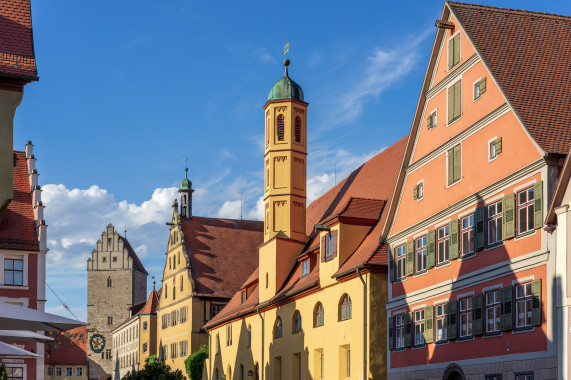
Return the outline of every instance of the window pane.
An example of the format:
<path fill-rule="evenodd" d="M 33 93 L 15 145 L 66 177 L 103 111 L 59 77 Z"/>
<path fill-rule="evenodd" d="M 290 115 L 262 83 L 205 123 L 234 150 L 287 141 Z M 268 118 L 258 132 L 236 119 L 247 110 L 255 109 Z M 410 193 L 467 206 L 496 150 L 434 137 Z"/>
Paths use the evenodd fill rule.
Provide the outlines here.
<path fill-rule="evenodd" d="M 524 207 L 525 208 L 520 208 L 519 211 L 518 229 L 519 233 L 522 233 L 526 231 L 526 221 L 527 217 L 526 212 L 526 208 Z"/>
<path fill-rule="evenodd" d="M 527 230 L 530 231 L 534 229 L 534 205 L 533 203 L 527 207 L 528 209 L 528 217 L 527 219 L 528 223 Z"/>
<path fill-rule="evenodd" d="M 5 260 L 5 269 L 11 269 L 15 268 L 13 266 L 13 260 Z"/>
<path fill-rule="evenodd" d="M 13 273 L 15 272 L 10 271 L 6 271 L 5 274 L 5 284 L 8 285 L 12 285 L 14 284 Z"/>
<path fill-rule="evenodd" d="M 23 272 L 14 272 L 14 284 L 17 285 L 23 285 Z"/>

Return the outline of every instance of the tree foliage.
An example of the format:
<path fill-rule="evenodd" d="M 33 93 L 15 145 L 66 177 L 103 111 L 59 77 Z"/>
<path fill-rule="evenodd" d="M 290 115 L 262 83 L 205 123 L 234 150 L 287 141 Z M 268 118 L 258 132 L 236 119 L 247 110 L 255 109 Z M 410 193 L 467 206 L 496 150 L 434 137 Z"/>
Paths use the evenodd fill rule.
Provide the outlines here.
<path fill-rule="evenodd" d="M 188 375 L 191 380 L 201 380 L 205 361 L 208 357 L 208 345 L 202 345 L 198 350 L 190 354 L 185 361 L 185 365 L 186 369 Z"/>
<path fill-rule="evenodd" d="M 138 371 L 128 372 L 121 380 L 186 380 L 181 370 L 172 370 L 170 366 L 164 363 L 164 361 L 160 360 L 155 356 L 150 356 L 145 360 L 145 364 L 144 368 Z"/>
<path fill-rule="evenodd" d="M 1 363 L 0 366 L 0 380 L 8 380 L 8 377 L 6 367 L 4 363 Z"/>

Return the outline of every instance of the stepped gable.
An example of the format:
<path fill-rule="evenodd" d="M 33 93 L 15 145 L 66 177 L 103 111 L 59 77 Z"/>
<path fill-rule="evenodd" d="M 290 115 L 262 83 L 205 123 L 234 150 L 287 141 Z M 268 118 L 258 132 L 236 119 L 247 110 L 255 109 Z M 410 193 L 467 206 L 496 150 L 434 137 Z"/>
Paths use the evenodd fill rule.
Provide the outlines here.
<path fill-rule="evenodd" d="M 148 273 L 145 269 L 142 263 L 135 252 L 127 239 L 121 236 L 118 237 L 123 241 L 125 247 L 127 248 L 129 256 L 132 258 L 133 262 L 133 269 L 135 269 L 143 273 L 148 275 Z"/>
<path fill-rule="evenodd" d="M 25 152 L 21 151 L 14 151 L 14 166 L 13 170 L 14 190 L 14 196 L 0 222 L 0 248 L 5 249 L 13 249 L 39 251 L 38 237 L 35 224 L 29 178 L 28 177 L 28 169 Z"/>
<path fill-rule="evenodd" d="M 519 117 L 540 147 L 549 153 L 560 154 L 567 154 L 571 140 L 571 108 L 569 104 L 571 100 L 571 71 L 566 69 L 571 61 L 571 17 L 542 13 L 451 2 L 447 3 L 495 78 Z"/>
<path fill-rule="evenodd" d="M 30 4 L 29 0 L 9 0 L 0 2 L 0 76 L 13 78 L 28 81 L 37 80 L 36 64 L 34 50 L 31 16 Z"/>
<path fill-rule="evenodd" d="M 181 223 L 187 251 L 190 257 L 191 274 L 195 286 L 194 295 L 228 298 L 231 298 L 258 265 L 258 247 L 263 241 L 263 222 L 255 221 L 212 218 L 193 216 L 190 220 L 183 219 Z"/>
<path fill-rule="evenodd" d="M 87 356 L 86 352 L 88 336 L 87 331 L 87 326 L 82 326 L 80 327 L 62 332 L 50 331 L 52 332 L 46 332 L 46 335 L 54 339 L 45 343 L 45 348 L 44 363 L 47 365 L 87 365 Z"/>

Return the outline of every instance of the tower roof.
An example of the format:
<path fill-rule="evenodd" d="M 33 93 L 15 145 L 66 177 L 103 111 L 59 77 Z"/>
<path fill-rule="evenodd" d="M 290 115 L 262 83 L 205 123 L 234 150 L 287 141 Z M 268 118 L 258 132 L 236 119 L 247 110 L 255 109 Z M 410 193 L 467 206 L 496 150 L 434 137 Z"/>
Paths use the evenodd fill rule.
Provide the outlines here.
<path fill-rule="evenodd" d="M 289 59 L 285 59 L 283 63 L 285 67 L 285 74 L 280 80 L 275 83 L 268 96 L 268 101 L 280 100 L 284 100 L 289 99 L 296 100 L 304 102 L 304 95 L 301 86 L 291 79 L 288 75 L 288 67 L 290 63 Z"/>
<path fill-rule="evenodd" d="M 180 190 L 192 190 L 192 183 L 188 178 L 188 168 L 185 168 L 185 178 L 181 181 Z"/>

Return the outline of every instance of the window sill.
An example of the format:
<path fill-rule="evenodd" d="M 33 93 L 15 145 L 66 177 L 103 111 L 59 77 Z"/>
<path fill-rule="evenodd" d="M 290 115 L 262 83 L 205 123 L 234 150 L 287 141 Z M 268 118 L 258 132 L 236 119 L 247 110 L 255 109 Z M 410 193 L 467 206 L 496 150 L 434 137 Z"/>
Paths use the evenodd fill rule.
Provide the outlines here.
<path fill-rule="evenodd" d="M 459 342 L 463 342 L 472 341 L 474 340 L 474 336 L 468 336 L 464 337 L 460 337 L 456 340 Z"/>
<path fill-rule="evenodd" d="M 447 122 L 447 127 L 449 127 L 456 122 L 461 119 L 462 119 L 462 113 L 461 115 Z"/>
<path fill-rule="evenodd" d="M 503 332 L 502 331 L 499 331 L 495 332 L 485 333 L 483 336 L 484 339 L 493 338 L 501 336 L 503 336 Z"/>
<path fill-rule="evenodd" d="M 529 332 L 535 331 L 535 326 L 527 326 L 525 327 L 515 328 L 512 330 L 512 334 L 526 333 Z"/>
<path fill-rule="evenodd" d="M 476 252 L 472 252 L 465 255 L 461 255 L 458 259 L 460 261 L 462 261 L 470 259 L 476 257 Z"/>
<path fill-rule="evenodd" d="M 426 269 L 415 273 L 413 277 L 415 278 L 418 277 L 422 276 L 428 273 L 428 272 Z"/>
<path fill-rule="evenodd" d="M 426 343 L 425 343 L 421 345 L 414 345 L 412 346 L 412 350 L 417 350 L 426 348 Z"/>
<path fill-rule="evenodd" d="M 528 231 L 524 233 L 520 234 L 519 234 L 513 239 L 516 241 L 527 238 L 527 237 L 535 235 L 537 230 L 533 229 L 535 230 Z"/>
<path fill-rule="evenodd" d="M 449 260 L 441 263 L 439 263 L 435 265 L 435 269 L 438 269 L 451 265 L 451 261 Z"/>
<path fill-rule="evenodd" d="M 477 101 L 482 98 L 482 94 L 479 95 L 479 96 L 473 99 L 473 103 Z"/>
<path fill-rule="evenodd" d="M 499 241 L 492 244 L 487 245 L 484 249 L 483 251 L 486 252 L 502 246 L 504 245 L 503 242 L 504 241 Z"/>
<path fill-rule="evenodd" d="M 403 282 L 407 280 L 407 277 L 403 277 L 399 278 L 393 281 L 393 283 L 399 283 Z"/>
<path fill-rule="evenodd" d="M 446 345 L 450 343 L 450 341 L 448 340 L 444 340 L 435 342 L 434 343 L 435 346 Z"/>
<path fill-rule="evenodd" d="M 496 160 L 498 158 L 498 154 L 497 153 L 495 157 L 488 157 L 488 163 L 489 163 Z"/>
<path fill-rule="evenodd" d="M 397 347 L 399 348 L 395 348 L 394 347 L 393 352 L 402 352 L 406 351 L 406 347 Z"/>
<path fill-rule="evenodd" d="M 448 183 L 446 187 L 447 189 L 461 182 L 462 182 L 463 177 L 460 178 L 460 179 L 452 183 L 449 184 Z"/>
<path fill-rule="evenodd" d="M 29 288 L 28 286 L 12 285 L 0 285 L 0 289 L 4 289 L 19 290 L 29 290 Z"/>

